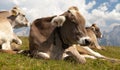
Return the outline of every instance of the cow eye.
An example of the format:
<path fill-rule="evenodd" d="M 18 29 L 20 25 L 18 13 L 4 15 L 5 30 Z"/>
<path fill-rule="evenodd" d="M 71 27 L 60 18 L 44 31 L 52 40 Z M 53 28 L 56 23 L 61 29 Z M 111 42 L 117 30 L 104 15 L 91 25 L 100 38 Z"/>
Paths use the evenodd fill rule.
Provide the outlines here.
<path fill-rule="evenodd" d="M 24 17 L 25 17 L 25 15 L 21 15 Z"/>
<path fill-rule="evenodd" d="M 68 9 L 68 13 L 72 13 L 69 11 Z"/>
<path fill-rule="evenodd" d="M 20 15 L 20 13 L 17 14 Z"/>

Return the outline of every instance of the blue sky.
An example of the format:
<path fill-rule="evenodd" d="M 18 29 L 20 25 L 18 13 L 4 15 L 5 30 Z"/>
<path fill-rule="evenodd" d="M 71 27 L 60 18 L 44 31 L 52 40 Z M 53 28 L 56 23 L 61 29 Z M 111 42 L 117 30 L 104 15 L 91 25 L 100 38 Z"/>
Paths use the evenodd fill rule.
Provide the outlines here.
<path fill-rule="evenodd" d="M 120 25 L 120 0 L 28 0 L 30 1 L 26 0 L 1 0 L 0 3 L 0 10 L 9 10 L 14 6 L 16 5 L 20 7 L 25 11 L 26 15 L 30 22 L 31 22 L 36 19 L 42 17 L 50 16 L 54 15 L 58 15 L 62 13 L 67 10 L 70 6 L 74 6 L 73 5 L 78 7 L 80 12 L 84 17 L 86 21 L 86 26 L 90 26 L 92 23 L 96 23 L 101 29 L 103 31 L 110 31 L 114 26 L 119 25 Z"/>
<path fill-rule="evenodd" d="M 112 11 L 115 7 L 117 3 L 120 3 L 120 0 L 95 0 L 96 2 L 96 3 L 91 10 L 97 8 L 103 3 L 107 3 L 108 5 L 107 4 L 108 8 L 108 11 Z M 87 4 L 92 1 L 94 0 L 86 0 L 86 4 Z"/>

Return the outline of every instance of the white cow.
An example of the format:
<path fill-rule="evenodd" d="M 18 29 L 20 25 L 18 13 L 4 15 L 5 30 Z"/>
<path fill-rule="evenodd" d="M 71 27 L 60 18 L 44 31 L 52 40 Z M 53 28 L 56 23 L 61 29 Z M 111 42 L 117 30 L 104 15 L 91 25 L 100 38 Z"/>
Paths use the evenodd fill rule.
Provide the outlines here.
<path fill-rule="evenodd" d="M 22 41 L 14 34 L 13 29 L 13 28 L 17 28 L 25 26 L 29 26 L 28 20 L 26 19 L 25 15 L 20 8 L 16 7 L 13 7 L 13 9 L 9 11 L 1 11 L 0 14 L 0 41 L 1 49 L 4 50 L 12 50 L 11 46 L 10 45 L 12 41 L 13 43 L 13 41 L 20 45 L 22 44 Z"/>

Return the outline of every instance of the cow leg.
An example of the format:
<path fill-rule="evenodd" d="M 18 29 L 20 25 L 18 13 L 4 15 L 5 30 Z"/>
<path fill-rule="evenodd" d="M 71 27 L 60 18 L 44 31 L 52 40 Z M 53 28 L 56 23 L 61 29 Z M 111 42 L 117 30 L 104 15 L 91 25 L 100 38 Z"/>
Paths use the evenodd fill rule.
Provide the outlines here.
<path fill-rule="evenodd" d="M 93 56 L 85 54 L 81 54 L 83 57 L 93 59 L 98 59 L 94 56 Z"/>
<path fill-rule="evenodd" d="M 102 55 L 99 53 L 94 51 L 88 47 L 82 47 L 85 49 L 89 52 L 89 55 L 96 56 L 94 57 L 100 58 L 113 62 L 120 62 L 120 60 L 112 58 L 107 57 Z"/>
<path fill-rule="evenodd" d="M 22 42 L 14 32 L 13 34 L 13 38 L 14 36 L 13 41 L 14 42 L 19 45 L 22 45 Z"/>
<path fill-rule="evenodd" d="M 101 46 L 99 45 L 97 39 L 96 42 L 94 42 L 96 48 L 100 50 L 102 50 Z"/>
<path fill-rule="evenodd" d="M 68 55 L 73 57 L 74 59 L 78 61 L 78 62 L 83 64 L 86 63 L 86 59 L 81 55 L 80 54 L 77 50 L 75 46 L 70 46 L 72 47 L 67 48 L 65 51 L 66 54 L 69 54 L 67 55 L 63 55 L 64 58 L 66 56 L 67 58 Z"/>
<path fill-rule="evenodd" d="M 2 44 L 2 49 L 5 50 L 11 50 L 10 41 L 6 41 L 6 42 Z"/>
<path fill-rule="evenodd" d="M 88 47 L 83 47 L 84 49 L 88 51 L 89 54 L 98 58 L 105 58 L 105 56 L 104 56 L 99 53 L 94 51 Z"/>
<path fill-rule="evenodd" d="M 6 50 L 0 49 L 0 52 L 5 53 L 13 54 L 17 54 L 17 52 L 15 51 L 10 50 Z"/>
<path fill-rule="evenodd" d="M 41 59 L 50 59 L 50 58 L 49 54 L 48 54 L 44 52 L 35 52 L 33 55 L 33 57 Z"/>

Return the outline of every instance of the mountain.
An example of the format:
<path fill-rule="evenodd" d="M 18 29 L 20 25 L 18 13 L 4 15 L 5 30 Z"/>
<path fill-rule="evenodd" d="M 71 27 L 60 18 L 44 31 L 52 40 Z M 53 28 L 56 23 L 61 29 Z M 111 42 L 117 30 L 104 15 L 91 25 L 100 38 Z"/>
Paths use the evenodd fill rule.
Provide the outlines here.
<path fill-rule="evenodd" d="M 102 45 L 111 46 L 120 46 L 120 25 L 116 25 L 118 26 L 113 26 L 115 27 L 111 30 L 113 31 L 107 32 L 104 31 L 103 33 L 103 37 L 100 41 L 101 46 Z"/>

